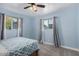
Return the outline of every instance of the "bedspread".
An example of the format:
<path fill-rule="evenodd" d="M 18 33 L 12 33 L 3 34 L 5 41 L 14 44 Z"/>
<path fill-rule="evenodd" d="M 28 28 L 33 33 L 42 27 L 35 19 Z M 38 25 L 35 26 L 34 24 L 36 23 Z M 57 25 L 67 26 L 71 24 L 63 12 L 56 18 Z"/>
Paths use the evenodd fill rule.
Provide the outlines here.
<path fill-rule="evenodd" d="M 38 44 L 36 40 L 25 38 L 21 37 L 17 37 L 15 38 L 2 40 L 0 43 L 3 47 L 4 46 L 8 53 L 7 54 L 7 55 L 12 56 L 29 56 L 30 55 L 35 51 L 39 49 Z"/>

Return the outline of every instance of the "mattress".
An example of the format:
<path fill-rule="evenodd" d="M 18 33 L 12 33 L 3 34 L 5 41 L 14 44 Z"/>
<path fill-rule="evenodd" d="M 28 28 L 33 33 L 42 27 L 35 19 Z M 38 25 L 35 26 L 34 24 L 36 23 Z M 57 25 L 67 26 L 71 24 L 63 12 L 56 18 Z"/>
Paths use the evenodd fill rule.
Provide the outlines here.
<path fill-rule="evenodd" d="M 6 53 L 2 53 L 5 55 L 16 56 L 26 56 L 30 55 L 35 51 L 39 49 L 37 41 L 35 40 L 22 37 L 17 37 L 15 38 L 7 39 L 0 41 L 1 48 L 2 46 L 3 48 L 5 52 Z"/>

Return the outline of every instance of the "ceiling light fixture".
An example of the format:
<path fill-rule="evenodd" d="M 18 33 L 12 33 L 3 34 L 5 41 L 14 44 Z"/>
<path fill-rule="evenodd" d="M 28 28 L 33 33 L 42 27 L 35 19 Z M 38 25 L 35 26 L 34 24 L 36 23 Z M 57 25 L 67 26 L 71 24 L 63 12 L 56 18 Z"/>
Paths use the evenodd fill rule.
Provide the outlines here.
<path fill-rule="evenodd" d="M 37 12 L 37 7 L 41 8 L 45 8 L 45 5 L 38 4 L 34 3 L 27 3 L 31 5 L 24 7 L 24 9 L 26 9 L 32 7 L 32 10 L 35 12 Z"/>
<path fill-rule="evenodd" d="M 32 9 L 34 12 L 37 12 L 37 7 L 38 6 L 34 5 L 33 4 Z"/>

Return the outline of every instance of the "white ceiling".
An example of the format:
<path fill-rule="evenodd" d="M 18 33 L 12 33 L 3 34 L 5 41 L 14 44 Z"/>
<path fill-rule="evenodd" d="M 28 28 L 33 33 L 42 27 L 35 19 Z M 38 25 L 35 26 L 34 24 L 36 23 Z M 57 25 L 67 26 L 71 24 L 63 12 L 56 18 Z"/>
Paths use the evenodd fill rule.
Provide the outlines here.
<path fill-rule="evenodd" d="M 25 3 L 3 3 L 1 4 L 0 2 L 0 8 L 2 5 L 3 8 L 14 12 L 23 14 L 32 16 L 41 15 L 47 14 L 55 11 L 64 7 L 66 7 L 70 5 L 71 5 L 73 4 L 65 3 L 40 3 L 46 6 L 45 8 L 38 8 L 38 11 L 36 12 L 34 12 L 30 9 L 32 8 L 26 9 L 23 8 L 29 4 Z"/>

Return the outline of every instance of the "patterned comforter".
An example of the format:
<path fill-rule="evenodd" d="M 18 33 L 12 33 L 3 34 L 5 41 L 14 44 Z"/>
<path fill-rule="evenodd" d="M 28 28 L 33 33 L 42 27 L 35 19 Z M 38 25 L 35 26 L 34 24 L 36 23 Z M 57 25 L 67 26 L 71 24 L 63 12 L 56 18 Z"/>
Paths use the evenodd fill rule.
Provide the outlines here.
<path fill-rule="evenodd" d="M 16 37 L 18 38 L 6 39 L 1 41 L 0 44 L 5 47 L 5 48 L 7 52 L 5 55 L 14 56 L 29 56 L 30 55 L 35 51 L 39 49 L 37 41 L 32 39 L 25 38 L 21 37 Z"/>

